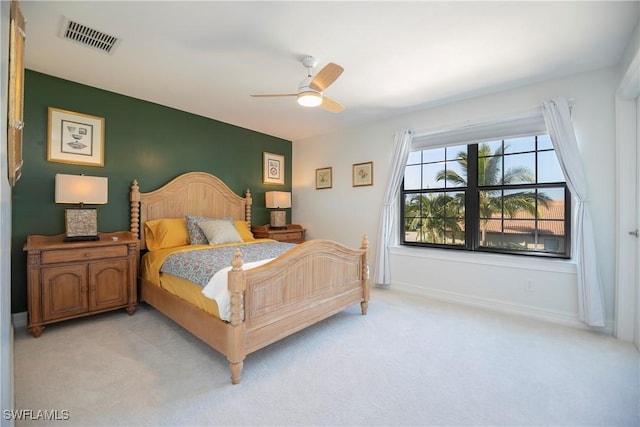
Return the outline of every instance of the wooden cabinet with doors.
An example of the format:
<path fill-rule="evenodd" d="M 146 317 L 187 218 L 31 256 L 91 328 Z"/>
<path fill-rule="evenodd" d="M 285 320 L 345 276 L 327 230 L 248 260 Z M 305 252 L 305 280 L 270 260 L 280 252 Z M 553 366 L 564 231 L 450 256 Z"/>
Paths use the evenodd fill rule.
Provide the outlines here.
<path fill-rule="evenodd" d="M 46 324 L 121 308 L 125 308 L 130 315 L 134 314 L 137 304 L 137 264 L 139 247 L 138 242 L 130 232 L 117 232 L 113 233 L 100 233 L 98 241 L 74 242 L 63 242 L 64 235 L 50 236 L 33 235 L 28 237 L 24 249 L 28 253 L 27 268 L 28 303 L 28 330 L 35 337 L 39 337 Z"/>

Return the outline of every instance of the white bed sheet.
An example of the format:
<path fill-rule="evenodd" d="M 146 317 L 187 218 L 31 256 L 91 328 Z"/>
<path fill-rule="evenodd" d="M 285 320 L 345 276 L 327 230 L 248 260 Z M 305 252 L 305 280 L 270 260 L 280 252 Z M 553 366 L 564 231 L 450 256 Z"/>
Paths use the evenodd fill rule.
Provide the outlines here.
<path fill-rule="evenodd" d="M 221 320 L 230 321 L 230 294 L 228 290 L 228 273 L 232 267 L 227 267 L 214 274 L 214 275 L 203 289 L 202 294 L 206 297 L 215 300 L 217 304 L 219 313 Z M 246 263 L 242 266 L 243 270 L 248 270 L 264 264 L 276 258 L 273 258 Z"/>

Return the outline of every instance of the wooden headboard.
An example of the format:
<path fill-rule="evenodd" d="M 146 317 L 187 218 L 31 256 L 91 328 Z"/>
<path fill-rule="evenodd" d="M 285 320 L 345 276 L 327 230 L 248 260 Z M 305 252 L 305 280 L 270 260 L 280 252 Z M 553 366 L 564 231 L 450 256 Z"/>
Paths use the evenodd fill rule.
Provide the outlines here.
<path fill-rule="evenodd" d="M 235 220 L 244 220 L 251 226 L 251 209 L 252 201 L 250 191 L 246 191 L 245 198 L 235 194 L 225 183 L 215 176 L 204 172 L 189 172 L 175 178 L 156 190 L 146 193 L 140 193 L 137 179 L 132 182 L 130 196 L 130 206 L 131 232 L 140 239 L 140 247 L 146 249 L 143 224 L 147 221 L 165 218 L 182 218 L 187 214 L 214 218 L 231 217 Z"/>

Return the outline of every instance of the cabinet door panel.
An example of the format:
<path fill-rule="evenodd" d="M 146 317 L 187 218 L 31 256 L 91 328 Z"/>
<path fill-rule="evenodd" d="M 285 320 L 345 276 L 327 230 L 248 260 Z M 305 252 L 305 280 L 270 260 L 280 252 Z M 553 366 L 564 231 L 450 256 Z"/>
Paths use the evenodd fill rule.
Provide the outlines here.
<path fill-rule="evenodd" d="M 89 267 L 89 285 L 90 289 L 89 300 L 89 310 L 98 310 L 125 305 L 129 302 L 127 297 L 128 269 L 128 260 L 118 260 L 116 261 L 109 261 L 92 263 Z"/>
<path fill-rule="evenodd" d="M 42 316 L 44 321 L 52 320 L 78 314 L 85 313 L 88 309 L 87 294 L 87 269 L 85 265 L 72 265 L 68 266 L 54 267 L 42 269 L 42 286 L 43 312 Z"/>

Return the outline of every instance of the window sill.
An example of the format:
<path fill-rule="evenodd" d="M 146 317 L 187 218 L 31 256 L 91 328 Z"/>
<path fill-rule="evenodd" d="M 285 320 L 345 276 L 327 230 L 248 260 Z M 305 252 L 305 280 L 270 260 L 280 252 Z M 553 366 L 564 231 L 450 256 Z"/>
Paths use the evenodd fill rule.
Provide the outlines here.
<path fill-rule="evenodd" d="M 389 246 L 390 254 L 399 256 L 455 262 L 470 263 L 503 267 L 563 273 L 572 274 L 576 274 L 576 263 L 572 260 L 534 257 L 476 252 L 436 249 L 438 248 L 419 248 L 408 246 Z"/>

